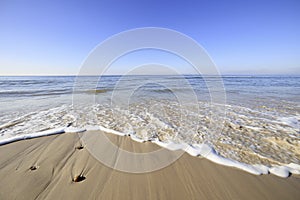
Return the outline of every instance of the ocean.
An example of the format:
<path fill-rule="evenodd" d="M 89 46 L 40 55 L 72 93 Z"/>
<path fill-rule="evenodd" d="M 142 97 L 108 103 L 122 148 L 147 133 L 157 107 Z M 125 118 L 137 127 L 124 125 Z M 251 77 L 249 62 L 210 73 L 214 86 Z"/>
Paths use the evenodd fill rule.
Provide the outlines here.
<path fill-rule="evenodd" d="M 220 156 L 248 164 L 279 165 L 293 163 L 300 164 L 300 76 L 225 76 L 219 77 L 209 76 L 203 77 L 196 75 L 170 76 L 165 75 L 157 76 L 135 76 L 104 76 L 100 77 L 52 76 L 0 76 L 0 141 L 23 134 L 30 134 L 65 127 L 83 128 L 95 126 L 100 126 L 108 129 L 130 134 L 144 140 L 149 140 L 156 138 L 164 142 L 195 144 L 209 144 Z"/>

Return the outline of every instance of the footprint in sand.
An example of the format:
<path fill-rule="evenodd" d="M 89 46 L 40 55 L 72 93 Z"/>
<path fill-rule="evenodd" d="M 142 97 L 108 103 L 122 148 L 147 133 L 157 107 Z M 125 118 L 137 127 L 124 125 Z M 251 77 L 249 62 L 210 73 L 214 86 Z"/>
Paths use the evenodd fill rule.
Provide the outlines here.
<path fill-rule="evenodd" d="M 75 147 L 75 149 L 80 150 L 82 150 L 84 148 L 81 144 L 80 146 Z"/>
<path fill-rule="evenodd" d="M 38 169 L 38 166 L 34 166 L 34 165 L 29 168 L 31 171 L 34 171 Z"/>
<path fill-rule="evenodd" d="M 85 180 L 87 178 L 81 174 L 77 176 L 72 179 L 73 182 L 81 182 Z"/>

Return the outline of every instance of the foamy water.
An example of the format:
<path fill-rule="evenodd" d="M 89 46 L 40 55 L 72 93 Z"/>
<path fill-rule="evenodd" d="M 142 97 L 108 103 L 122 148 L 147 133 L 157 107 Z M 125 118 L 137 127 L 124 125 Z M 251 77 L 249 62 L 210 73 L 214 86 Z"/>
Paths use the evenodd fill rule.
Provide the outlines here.
<path fill-rule="evenodd" d="M 87 79 L 86 84 L 77 88 L 76 93 L 83 99 L 93 97 L 95 101 L 81 104 L 74 103 L 73 92 L 74 77 L 1 77 L 0 82 L 1 87 L 0 94 L 1 109 L 0 122 L 0 144 L 4 144 L 12 141 L 45 135 L 81 131 L 95 127 L 99 130 L 121 135 L 128 135 L 137 142 L 151 141 L 165 148 L 172 150 L 182 149 L 193 156 L 205 155 L 209 159 L 217 163 L 229 166 L 237 167 L 254 174 L 263 174 L 269 172 L 285 178 L 290 173 L 299 173 L 300 155 L 300 111 L 299 102 L 300 92 L 300 77 L 223 77 L 227 100 L 224 104 L 212 103 L 204 80 L 200 77 L 187 75 L 186 80 L 197 96 L 196 101 L 188 101 L 180 102 L 174 93 L 186 96 L 187 84 L 178 84 L 178 77 L 131 77 L 124 82 L 121 89 L 115 87 L 120 77 L 112 77 L 105 77 L 97 83 L 98 79 Z M 111 96 L 124 92 L 130 92 L 137 87 L 128 101 L 123 102 L 120 97 L 112 99 Z M 140 86 L 141 80 L 148 79 L 148 84 Z M 209 149 L 213 153 L 207 154 L 203 153 Z M 149 83 L 155 78 L 155 84 Z M 215 81 L 211 77 L 208 81 Z"/>

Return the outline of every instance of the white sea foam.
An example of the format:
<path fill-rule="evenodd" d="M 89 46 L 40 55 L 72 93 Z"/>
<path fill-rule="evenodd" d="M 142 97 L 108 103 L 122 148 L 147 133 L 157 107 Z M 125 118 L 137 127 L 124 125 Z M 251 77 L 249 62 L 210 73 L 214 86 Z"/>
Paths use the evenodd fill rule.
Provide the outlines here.
<path fill-rule="evenodd" d="M 293 116 L 291 117 L 283 117 L 279 118 L 279 121 L 283 122 L 285 124 L 294 128 L 300 129 L 300 116 Z"/>
<path fill-rule="evenodd" d="M 256 164 L 252 166 L 257 169 L 257 170 L 261 172 L 261 174 L 268 174 L 269 172 L 269 167 L 268 167 L 264 165 L 259 164 Z"/>
<path fill-rule="evenodd" d="M 76 128 L 72 127 L 68 127 L 64 129 L 64 132 L 69 133 L 78 133 L 86 131 L 88 129 L 82 128 Z"/>
<path fill-rule="evenodd" d="M 274 166 L 270 168 L 269 171 L 270 173 L 280 177 L 285 178 L 289 176 L 290 174 L 289 168 L 285 166 Z"/>
<path fill-rule="evenodd" d="M 131 139 L 137 142 L 142 143 L 146 141 L 144 140 L 141 138 L 140 138 L 133 134 L 130 134 Z"/>
<path fill-rule="evenodd" d="M 18 141 L 22 140 L 35 138 L 39 137 L 52 135 L 64 133 L 65 132 L 64 128 L 55 128 L 57 129 L 53 129 L 39 132 L 28 134 L 22 134 L 13 136 L 9 138 L 4 139 L 0 141 L 0 145 L 2 145 Z"/>
<path fill-rule="evenodd" d="M 179 144 L 171 142 L 164 142 L 160 141 L 157 139 L 153 140 L 151 142 L 156 144 L 161 147 L 165 148 L 172 151 L 180 150 L 184 150 L 187 149 L 188 145 L 184 143 L 183 144 Z"/>
<path fill-rule="evenodd" d="M 288 167 L 289 171 L 293 174 L 300 174 L 300 165 L 294 163 L 290 163 L 290 164 L 284 166 Z"/>
<path fill-rule="evenodd" d="M 99 130 L 109 133 L 111 133 L 116 135 L 123 136 L 128 135 L 126 134 L 118 131 L 112 130 L 114 129 L 109 129 L 102 126 L 99 126 Z"/>
<path fill-rule="evenodd" d="M 226 166 L 233 167 L 240 169 L 249 173 L 257 175 L 261 175 L 262 174 L 261 170 L 256 169 L 256 168 L 251 165 L 246 164 L 233 160 L 223 157 L 216 153 L 212 148 L 207 145 L 205 145 L 199 150 L 200 156 L 201 154 L 200 152 L 204 152 L 203 157 L 204 157 L 213 162 L 218 164 Z"/>
<path fill-rule="evenodd" d="M 85 127 L 87 131 L 96 131 L 100 130 L 100 127 L 98 126 L 92 125 L 89 125 L 85 126 Z"/>
<path fill-rule="evenodd" d="M 194 156 L 199 156 L 200 155 L 200 151 L 196 148 L 195 148 L 191 145 L 189 145 L 185 150 L 189 155 Z"/>

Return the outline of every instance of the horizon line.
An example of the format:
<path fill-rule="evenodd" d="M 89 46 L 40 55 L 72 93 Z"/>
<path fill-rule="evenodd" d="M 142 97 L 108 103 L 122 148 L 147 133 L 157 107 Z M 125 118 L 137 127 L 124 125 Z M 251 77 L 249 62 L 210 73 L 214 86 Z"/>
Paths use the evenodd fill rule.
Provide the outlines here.
<path fill-rule="evenodd" d="M 121 74 L 111 74 L 95 75 L 89 74 L 91 75 L 78 75 L 72 74 L 68 75 L 60 74 L 22 74 L 10 75 L 12 74 L 7 75 L 3 74 L 5 75 L 0 74 L 0 77 L 74 77 L 78 76 L 81 77 L 91 77 L 96 76 L 94 77 L 101 76 L 182 76 L 180 75 L 187 76 L 300 76 L 300 72 L 299 74 L 283 74 L 285 73 L 279 74 L 249 74 L 228 74 L 230 73 L 226 74 L 182 74 L 131 74 L 127 75 Z"/>

